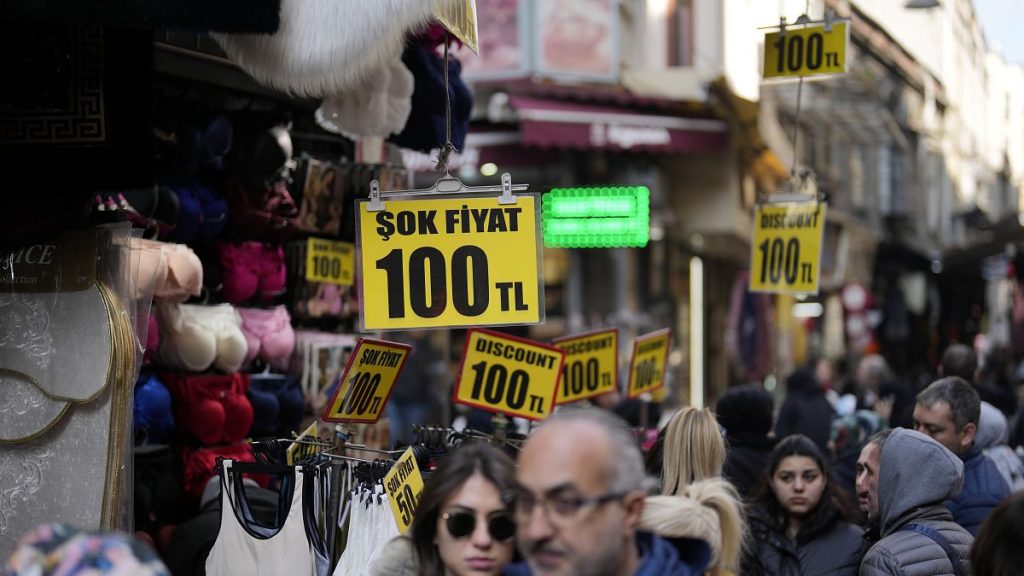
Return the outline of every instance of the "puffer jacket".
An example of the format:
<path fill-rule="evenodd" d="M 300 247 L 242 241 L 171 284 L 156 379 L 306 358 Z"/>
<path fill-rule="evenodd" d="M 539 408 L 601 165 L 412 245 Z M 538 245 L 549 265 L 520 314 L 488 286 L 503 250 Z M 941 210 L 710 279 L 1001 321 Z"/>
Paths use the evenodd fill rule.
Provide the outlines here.
<path fill-rule="evenodd" d="M 880 458 L 878 496 L 881 539 L 871 547 L 865 556 L 859 572 L 860 576 L 900 575 L 905 576 L 941 576 L 954 574 L 951 561 L 941 546 L 922 534 L 904 529 L 910 523 L 923 525 L 937 531 L 959 555 L 964 573 L 970 574 L 969 551 L 974 537 L 955 522 L 943 502 L 958 494 L 962 486 L 964 465 L 958 457 L 924 434 L 904 429 L 895 429 L 883 445 Z"/>
<path fill-rule="evenodd" d="M 997 409 L 982 401 L 981 415 L 976 436 L 976 443 L 986 456 L 991 459 L 1006 482 L 1011 492 L 1016 492 L 1024 490 L 1024 461 L 1007 445 L 1008 435 L 1008 425 L 1006 417 Z"/>
<path fill-rule="evenodd" d="M 984 454 L 978 446 L 974 445 L 963 457 L 964 483 L 961 493 L 946 504 L 957 522 L 975 536 L 988 515 L 1010 494 L 1009 487 L 993 461 Z"/>
<path fill-rule="evenodd" d="M 788 538 L 781 523 L 772 519 L 770 513 L 762 508 L 755 508 L 749 515 L 749 525 L 753 545 L 747 550 L 743 572 L 747 576 L 822 576 L 826 575 L 849 576 L 856 575 L 864 553 L 864 543 L 863 532 L 859 527 L 844 521 L 836 513 L 819 529 L 809 533 L 799 535 L 796 542 Z"/>

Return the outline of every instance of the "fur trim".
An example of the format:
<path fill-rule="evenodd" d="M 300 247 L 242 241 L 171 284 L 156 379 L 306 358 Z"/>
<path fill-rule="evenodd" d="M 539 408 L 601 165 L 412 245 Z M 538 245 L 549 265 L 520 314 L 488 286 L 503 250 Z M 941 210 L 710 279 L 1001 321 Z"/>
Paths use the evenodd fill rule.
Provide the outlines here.
<path fill-rule="evenodd" d="M 281 26 L 275 35 L 213 35 L 217 41 L 233 61 L 260 83 L 298 96 L 317 97 L 345 92 L 365 82 L 369 75 L 400 55 L 406 34 L 432 20 L 437 2 L 430 0 L 281 0 Z"/>

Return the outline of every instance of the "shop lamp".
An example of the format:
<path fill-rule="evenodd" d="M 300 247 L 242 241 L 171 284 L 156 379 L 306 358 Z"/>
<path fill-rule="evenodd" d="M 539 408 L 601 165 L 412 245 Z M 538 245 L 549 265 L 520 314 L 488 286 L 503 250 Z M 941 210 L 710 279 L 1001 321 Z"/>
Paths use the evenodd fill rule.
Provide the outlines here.
<path fill-rule="evenodd" d="M 649 239 L 650 193 L 645 186 L 623 186 L 618 187 L 555 188 L 543 195 L 543 238 L 547 247 L 576 248 L 645 247 Z"/>

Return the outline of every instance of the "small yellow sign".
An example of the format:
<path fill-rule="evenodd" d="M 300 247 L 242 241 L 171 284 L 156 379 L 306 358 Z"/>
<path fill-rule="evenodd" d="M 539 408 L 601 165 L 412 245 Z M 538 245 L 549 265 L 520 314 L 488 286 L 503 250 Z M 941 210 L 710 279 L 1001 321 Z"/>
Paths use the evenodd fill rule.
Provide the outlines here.
<path fill-rule="evenodd" d="M 329 422 L 374 423 L 378 421 L 407 358 L 411 349 L 409 345 L 391 342 L 361 338 L 358 342 L 340 378 L 340 383 L 325 408 L 322 419 Z"/>
<path fill-rule="evenodd" d="M 473 329 L 467 333 L 462 363 L 454 395 L 454 402 L 502 414 L 540 421 L 551 415 L 554 405 L 565 356 L 562 350 L 542 343 L 487 330 Z"/>
<path fill-rule="evenodd" d="M 331 283 L 343 286 L 351 286 L 354 282 L 355 260 L 355 246 L 351 243 L 311 237 L 307 239 L 306 268 L 305 277 L 307 281 Z"/>
<path fill-rule="evenodd" d="M 298 461 L 309 456 L 319 453 L 323 451 L 323 447 L 312 442 L 320 442 L 318 427 L 317 422 L 314 422 L 296 438 L 296 442 L 292 442 L 286 450 L 286 461 L 287 465 L 292 466 Z M 303 443 L 303 441 L 308 441 L 311 443 Z"/>
<path fill-rule="evenodd" d="M 787 27 L 784 32 L 770 32 L 765 35 L 763 73 L 763 78 L 803 77 L 827 74 L 847 73 L 847 49 L 849 45 L 849 28 L 846 22 L 835 22 L 827 32 L 825 26 L 795 27 Z"/>
<path fill-rule="evenodd" d="M 435 13 L 439 21 L 467 47 L 475 54 L 479 54 L 479 38 L 476 4 L 476 0 L 438 0 L 437 8 Z"/>
<path fill-rule="evenodd" d="M 384 478 L 384 485 L 389 497 L 389 502 L 400 533 L 406 534 L 411 524 L 424 487 L 424 483 L 411 447 L 404 452 Z"/>
<path fill-rule="evenodd" d="M 670 346 L 671 329 L 662 329 L 645 335 L 639 336 L 634 340 L 633 352 L 629 375 L 628 398 L 634 398 L 646 393 L 656 390 L 664 386 L 668 354 Z"/>
<path fill-rule="evenodd" d="M 540 250 L 538 202 L 535 195 L 517 194 L 515 204 L 499 204 L 497 196 L 403 200 L 387 200 L 383 211 L 370 212 L 367 201 L 359 202 L 359 238 L 362 321 L 365 330 L 484 326 L 539 323 L 543 321 L 542 285 L 539 279 Z"/>
<path fill-rule="evenodd" d="M 804 294 L 817 294 L 819 289 L 820 263 L 826 208 L 825 203 L 808 202 L 756 206 L 754 214 L 754 227 L 751 257 L 750 291 L 757 292 Z"/>
<path fill-rule="evenodd" d="M 618 380 L 618 329 L 609 329 L 578 335 L 564 337 L 553 340 L 552 344 L 565 352 L 566 358 L 561 377 L 561 384 L 556 403 L 560 404 L 572 402 L 604 394 L 615 390 Z"/>

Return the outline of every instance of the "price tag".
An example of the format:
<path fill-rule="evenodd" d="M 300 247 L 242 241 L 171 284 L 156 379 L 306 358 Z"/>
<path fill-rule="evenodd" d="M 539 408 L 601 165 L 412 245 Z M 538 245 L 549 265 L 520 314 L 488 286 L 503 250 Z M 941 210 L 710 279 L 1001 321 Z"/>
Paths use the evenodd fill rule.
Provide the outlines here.
<path fill-rule="evenodd" d="M 305 444 L 298 442 L 293 442 L 286 448 L 286 461 L 287 465 L 292 466 L 297 462 L 307 457 L 323 451 L 323 447 L 312 444 Z M 320 441 L 318 428 L 318 424 L 314 421 L 311 425 L 298 436 L 296 440 L 301 441 L 305 440 L 310 441 Z"/>
<path fill-rule="evenodd" d="M 404 452 L 384 478 L 384 485 L 389 497 L 389 502 L 400 533 L 405 534 L 411 525 L 424 485 L 423 480 L 411 447 Z"/>
<path fill-rule="evenodd" d="M 479 55 L 479 37 L 476 4 L 476 0 L 438 0 L 437 8 L 435 13 L 439 21 L 467 47 L 475 53 Z"/>
<path fill-rule="evenodd" d="M 325 408 L 322 419 L 329 422 L 377 423 L 408 356 L 411 346 L 405 344 L 360 338 L 341 376 L 339 385 Z"/>
<path fill-rule="evenodd" d="M 465 197 L 454 199 L 387 200 L 384 211 L 369 212 L 367 200 L 359 202 L 360 284 L 361 319 L 365 330 L 373 330 L 523 324 L 535 324 L 543 321 L 543 283 L 539 281 L 540 249 L 538 204 L 534 195 L 517 194 L 515 205 L 500 205 L 497 197 Z"/>
<path fill-rule="evenodd" d="M 638 337 L 634 340 L 633 353 L 629 375 L 628 398 L 634 398 L 663 387 L 665 383 L 665 375 L 671 336 L 671 329 L 663 329 Z"/>
<path fill-rule="evenodd" d="M 846 55 L 849 44 L 849 28 L 846 22 L 835 22 L 827 32 L 824 26 L 796 27 L 787 27 L 784 34 L 780 32 L 766 33 L 764 41 L 764 57 L 763 78 L 798 77 L 843 73 L 847 72 L 847 64 Z"/>
<path fill-rule="evenodd" d="M 307 239 L 306 264 L 305 279 L 310 282 L 320 282 L 331 283 L 343 286 L 351 286 L 354 282 L 355 258 L 355 247 L 351 243 L 311 237 Z"/>
<path fill-rule="evenodd" d="M 455 402 L 494 412 L 536 420 L 546 419 L 552 412 L 565 356 L 562 350 L 545 344 L 486 330 L 472 329 L 467 334 L 464 353 L 454 397 Z"/>
<path fill-rule="evenodd" d="M 618 377 L 618 329 L 610 329 L 584 334 L 553 339 L 553 345 L 566 353 L 566 359 L 562 372 L 560 388 L 556 404 L 563 404 L 597 396 L 616 390 Z"/>
<path fill-rule="evenodd" d="M 750 291 L 757 292 L 804 294 L 817 294 L 819 289 L 821 248 L 827 206 L 823 203 L 807 202 L 755 206 L 753 238 L 751 260 Z"/>

